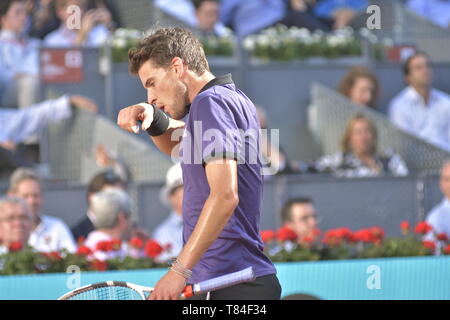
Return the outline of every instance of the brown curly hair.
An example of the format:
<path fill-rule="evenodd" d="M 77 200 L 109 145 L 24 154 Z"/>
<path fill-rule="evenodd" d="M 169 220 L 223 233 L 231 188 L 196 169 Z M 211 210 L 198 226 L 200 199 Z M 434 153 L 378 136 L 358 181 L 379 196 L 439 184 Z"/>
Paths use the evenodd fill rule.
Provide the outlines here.
<path fill-rule="evenodd" d="M 368 107 L 375 108 L 375 103 L 379 93 L 379 85 L 377 77 L 367 68 L 363 66 L 353 66 L 342 79 L 338 86 L 338 92 L 347 97 L 350 97 L 350 92 L 355 84 L 357 79 L 362 78 L 367 78 L 373 83 L 374 89 L 372 93 L 372 98 L 370 102 L 369 100 Z"/>
<path fill-rule="evenodd" d="M 128 54 L 130 63 L 129 68 L 130 72 L 136 75 L 144 63 L 150 60 L 158 67 L 163 67 L 165 68 L 169 66 L 173 58 L 178 57 L 182 59 L 189 67 L 193 71 L 198 75 L 202 75 L 205 71 L 209 71 L 209 66 L 201 43 L 190 31 L 177 27 L 169 27 L 165 28 L 160 28 L 144 39 L 140 41 L 137 47 L 130 49 Z"/>

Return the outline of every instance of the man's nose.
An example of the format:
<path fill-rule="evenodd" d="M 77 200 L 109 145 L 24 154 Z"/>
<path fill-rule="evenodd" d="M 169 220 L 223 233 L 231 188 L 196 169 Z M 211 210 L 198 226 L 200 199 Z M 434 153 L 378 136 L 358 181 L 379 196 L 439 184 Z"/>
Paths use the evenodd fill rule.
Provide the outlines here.
<path fill-rule="evenodd" d="M 155 96 L 148 90 L 147 93 L 147 103 L 151 104 L 155 104 L 157 100 Z"/>

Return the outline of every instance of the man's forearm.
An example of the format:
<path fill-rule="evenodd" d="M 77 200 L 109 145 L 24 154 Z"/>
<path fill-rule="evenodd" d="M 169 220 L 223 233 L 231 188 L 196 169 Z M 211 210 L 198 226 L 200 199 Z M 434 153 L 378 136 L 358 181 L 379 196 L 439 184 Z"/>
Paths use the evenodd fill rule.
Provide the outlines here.
<path fill-rule="evenodd" d="M 158 148 L 160 150 L 164 153 L 168 155 L 172 155 L 172 151 L 175 146 L 179 144 L 182 136 L 182 131 L 185 125 L 186 124 L 182 121 L 170 119 L 169 127 L 165 133 L 159 136 L 155 136 L 151 137 L 154 143 Z M 182 130 L 178 132 L 177 130 Z"/>
<path fill-rule="evenodd" d="M 231 193 L 225 194 L 210 195 L 206 201 L 197 223 L 192 233 L 178 257 L 178 261 L 181 262 L 184 267 L 191 269 L 196 265 L 202 256 L 218 237 L 228 222 L 234 212 L 238 202 L 237 196 Z"/>

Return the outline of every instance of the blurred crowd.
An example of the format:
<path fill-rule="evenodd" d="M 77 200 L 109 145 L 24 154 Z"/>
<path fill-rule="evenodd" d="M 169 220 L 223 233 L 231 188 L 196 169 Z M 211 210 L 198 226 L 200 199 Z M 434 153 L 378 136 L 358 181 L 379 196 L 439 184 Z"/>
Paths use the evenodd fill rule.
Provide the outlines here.
<path fill-rule="evenodd" d="M 39 47 L 99 47 L 121 25 L 120 16 L 113 0 L 0 0 L 0 167 L 10 168 L 8 159 L 29 161 L 22 151 L 35 148 L 40 131 L 49 124 L 70 118 L 74 107 L 96 113 L 98 108 L 95 101 L 81 95 L 67 95 L 51 100 L 39 101 Z M 182 246 L 182 215 L 183 183 L 180 165 L 176 165 L 168 171 L 160 196 L 161 202 L 170 209 L 170 215 L 150 233 L 138 225 L 127 186 L 132 180 L 126 163 L 100 144 L 95 147 L 95 159 L 102 170 L 90 180 L 86 191 L 87 211 L 79 222 L 70 229 L 65 222 L 42 212 L 44 187 L 39 173 L 32 169 L 21 167 L 10 173 L 8 192 L 0 200 L 0 253 L 7 252 L 12 243 L 28 244 L 42 252 L 65 250 L 75 253 L 80 240 L 94 252 L 99 243 L 119 238 L 124 247 L 113 252 L 119 256 L 129 251 L 125 244 L 131 239 L 154 239 L 167 249 L 159 258 L 162 262 L 176 257 Z M 240 38 L 276 24 L 332 32 L 352 24 L 359 15 L 364 14 L 370 1 L 362 0 L 154 0 L 155 6 L 185 23 L 195 34 L 220 36 L 231 33 Z M 302 163 L 288 158 L 282 146 L 273 146 L 271 140 L 262 140 L 263 155 L 279 175 L 302 172 L 323 173 L 346 178 L 373 177 L 386 175 L 405 176 L 411 173 L 404 160 L 393 150 L 379 150 L 377 127 L 370 118 L 361 113 L 350 118 L 342 136 L 341 150 L 334 154 L 324 155 L 304 168 Z M 403 60 L 403 75 L 406 85 L 389 103 L 387 118 L 398 128 L 441 149 L 450 150 L 450 95 L 432 87 L 433 75 L 432 61 L 425 51 L 416 51 Z M 353 66 L 341 80 L 336 90 L 358 107 L 375 109 L 381 85 L 373 71 L 364 66 Z M 300 242 L 320 226 L 313 199 L 298 197 L 287 201 L 281 213 L 282 222 L 296 233 Z M 450 236 L 450 164 L 442 167 L 440 187 L 445 198 L 427 216 L 427 221 L 437 230 Z M 443 28 L 450 28 L 450 1 L 411 0 L 404 3 L 410 10 Z M 269 128 L 263 107 L 256 106 L 262 128 Z M 92 258 L 103 260 L 110 258 L 104 251 Z"/>

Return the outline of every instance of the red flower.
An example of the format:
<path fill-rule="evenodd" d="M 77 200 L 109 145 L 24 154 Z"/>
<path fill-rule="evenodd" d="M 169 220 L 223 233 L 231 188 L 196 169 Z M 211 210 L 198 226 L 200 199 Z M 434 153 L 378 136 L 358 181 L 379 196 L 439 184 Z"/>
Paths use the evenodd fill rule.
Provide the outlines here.
<path fill-rule="evenodd" d="M 92 250 L 88 247 L 83 245 L 79 247 L 76 253 L 78 255 L 82 255 L 87 256 L 92 254 Z"/>
<path fill-rule="evenodd" d="M 143 248 L 144 244 L 143 240 L 141 238 L 135 237 L 131 239 L 129 243 L 130 246 L 135 248 L 139 249 Z"/>
<path fill-rule="evenodd" d="M 435 243 L 432 241 L 423 241 L 422 243 L 424 247 L 425 247 L 431 250 L 431 251 L 435 251 L 436 247 Z"/>
<path fill-rule="evenodd" d="M 354 241 L 359 242 L 367 243 L 374 242 L 377 240 L 370 229 L 362 229 L 355 232 L 353 237 Z"/>
<path fill-rule="evenodd" d="M 336 229 L 336 236 L 344 240 L 351 240 L 352 238 L 352 233 L 350 229 L 345 227 L 344 228 Z"/>
<path fill-rule="evenodd" d="M 446 233 L 440 233 L 437 235 L 437 239 L 440 241 L 448 242 L 446 241 L 448 241 L 448 237 Z"/>
<path fill-rule="evenodd" d="M 310 243 L 314 242 L 315 238 L 314 237 L 310 235 L 311 236 L 306 236 L 302 238 L 302 242 L 306 243 Z"/>
<path fill-rule="evenodd" d="M 21 251 L 23 248 L 23 246 L 21 242 L 14 242 L 10 244 L 8 249 L 9 249 L 10 252 L 14 252 Z"/>
<path fill-rule="evenodd" d="M 444 254 L 446 254 L 450 255 L 450 244 L 446 246 L 443 250 Z"/>
<path fill-rule="evenodd" d="M 121 246 L 122 244 L 120 239 L 113 239 L 111 242 L 111 244 L 112 250 L 116 251 L 121 249 Z"/>
<path fill-rule="evenodd" d="M 330 229 L 332 230 L 328 230 L 324 235 L 322 242 L 328 245 L 335 246 L 336 246 L 340 245 L 342 241 L 341 234 L 341 233 L 336 230 L 338 229 Z"/>
<path fill-rule="evenodd" d="M 93 262 L 92 260 L 91 267 L 94 269 L 98 271 L 103 271 L 107 270 L 108 266 L 107 262 L 106 261 L 94 260 Z"/>
<path fill-rule="evenodd" d="M 265 243 L 267 243 L 275 239 L 276 237 L 276 233 L 272 230 L 265 230 L 260 232 L 262 241 Z"/>
<path fill-rule="evenodd" d="M 278 240 L 282 242 L 289 241 L 293 241 L 297 240 L 297 235 L 293 230 L 286 226 L 283 226 L 278 230 L 277 235 Z"/>
<path fill-rule="evenodd" d="M 373 237 L 377 240 L 381 240 L 383 239 L 385 234 L 383 229 L 381 227 L 375 226 L 369 229 L 372 234 Z"/>
<path fill-rule="evenodd" d="M 157 257 L 163 250 L 163 249 L 159 244 L 159 243 L 154 240 L 148 240 L 145 246 L 144 251 L 147 256 L 153 259 Z"/>
<path fill-rule="evenodd" d="M 410 224 L 409 221 L 403 221 L 400 223 L 400 227 L 402 231 L 407 232 L 408 232 L 410 228 Z"/>
<path fill-rule="evenodd" d="M 432 230 L 432 228 L 427 222 L 423 221 L 421 222 L 420 222 L 416 225 L 415 230 L 416 233 L 419 234 L 425 235 L 426 234 Z"/>
<path fill-rule="evenodd" d="M 55 251 L 51 252 L 50 251 L 49 257 L 52 259 L 57 261 L 62 260 L 62 258 L 59 252 Z"/>
<path fill-rule="evenodd" d="M 95 251 L 101 251 L 108 252 L 113 250 L 113 243 L 110 241 L 99 241 L 96 245 Z"/>

